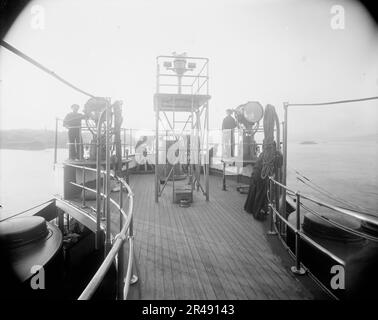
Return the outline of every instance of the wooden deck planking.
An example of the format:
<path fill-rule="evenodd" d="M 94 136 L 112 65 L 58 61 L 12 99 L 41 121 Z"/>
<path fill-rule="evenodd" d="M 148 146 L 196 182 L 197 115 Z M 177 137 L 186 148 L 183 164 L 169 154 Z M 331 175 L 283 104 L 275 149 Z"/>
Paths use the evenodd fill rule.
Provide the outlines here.
<path fill-rule="evenodd" d="M 308 299 L 312 296 L 302 285 L 282 264 L 280 258 L 273 253 L 268 241 L 264 225 L 242 210 L 246 196 L 238 193 L 230 185 L 227 191 L 222 191 L 222 180 L 218 177 L 210 176 L 210 201 L 206 202 L 201 192 L 194 191 L 194 202 L 190 208 L 181 208 L 172 202 L 172 189 L 169 182 L 157 205 L 154 201 L 154 175 L 130 175 L 130 185 L 135 195 L 134 206 L 135 257 L 138 265 L 139 282 L 131 287 L 130 297 L 145 299 Z M 119 213 L 114 211 L 112 215 L 112 234 L 119 233 Z M 127 208 L 127 194 L 123 205 Z M 124 247 L 127 255 L 127 246 Z"/>
<path fill-rule="evenodd" d="M 154 202 L 153 175 L 132 175 L 130 184 L 135 194 L 134 222 L 135 226 L 135 244 L 141 280 L 139 287 L 142 299 L 293 299 L 312 298 L 302 286 L 281 264 L 280 259 L 274 255 L 268 243 L 263 225 L 243 210 L 245 195 L 241 195 L 230 188 L 226 192 L 221 190 L 221 178 L 211 177 L 211 186 L 210 201 L 206 202 L 201 193 L 194 192 L 194 204 L 189 208 L 181 208 L 172 202 L 172 192 L 169 184 L 159 200 L 159 205 Z"/>

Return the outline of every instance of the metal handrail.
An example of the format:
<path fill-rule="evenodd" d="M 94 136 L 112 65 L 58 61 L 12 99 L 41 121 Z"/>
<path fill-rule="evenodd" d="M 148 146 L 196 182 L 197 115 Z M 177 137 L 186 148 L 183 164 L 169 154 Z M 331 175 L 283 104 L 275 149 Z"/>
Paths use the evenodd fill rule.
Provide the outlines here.
<path fill-rule="evenodd" d="M 340 223 L 337 222 L 330 219 L 326 218 L 314 210 L 313 210 L 308 207 L 301 204 L 302 207 L 306 210 L 319 218 L 324 221 L 342 230 L 357 236 L 360 237 L 365 238 L 365 239 L 378 242 L 378 238 L 373 236 L 368 235 L 364 233 L 345 226 Z"/>
<path fill-rule="evenodd" d="M 102 112 L 99 117 L 97 131 L 101 132 L 103 121 L 103 117 L 106 116 L 106 125 L 105 129 L 106 139 L 106 170 L 101 170 L 101 159 L 99 135 L 97 137 L 97 150 L 96 169 L 67 163 L 65 164 L 74 168 L 83 170 L 83 184 L 71 183 L 79 187 L 84 191 L 87 190 L 96 193 L 96 223 L 97 227 L 96 238 L 96 248 L 99 243 L 98 233 L 100 230 L 101 208 L 100 197 L 103 197 L 106 202 L 105 210 L 107 223 L 106 228 L 106 239 L 105 243 L 106 249 L 106 256 L 100 267 L 78 299 L 83 300 L 90 299 L 101 283 L 117 255 L 118 255 L 118 278 L 123 280 L 123 253 L 123 243 L 128 238 L 130 242 L 129 259 L 126 277 L 127 280 L 123 286 L 122 294 L 120 288 L 122 285 L 118 285 L 118 298 L 126 299 L 129 288 L 133 263 L 133 214 L 133 193 L 129 185 L 125 180 L 110 172 L 109 141 L 109 115 L 110 103 Z M 110 233 L 110 202 L 114 205 L 121 214 L 120 222 L 122 227 L 120 231 L 114 238 L 114 242 L 111 244 Z M 110 198 L 110 189 L 109 180 L 111 176 L 120 183 L 120 204 Z M 96 190 L 89 188 L 85 186 L 85 171 L 96 172 Z M 122 207 L 122 194 L 123 188 L 127 189 L 129 199 L 127 214 Z M 101 174 L 106 178 L 106 182 L 104 192 L 101 192 L 101 188 L 100 184 Z M 83 194 L 83 205 L 85 205 L 85 194 Z M 122 218 L 126 220 L 122 226 Z"/>
<path fill-rule="evenodd" d="M 130 130 L 130 139 L 131 141 L 132 131 L 134 129 L 129 129 L 122 127 L 121 130 L 123 132 L 123 136 L 124 140 L 121 144 L 121 145 L 123 149 L 123 155 L 126 159 L 129 152 L 127 151 L 128 147 L 132 151 L 132 141 L 129 143 L 126 142 L 126 131 Z M 58 146 L 58 122 L 63 122 L 63 119 L 59 118 L 56 118 L 55 134 L 54 151 L 54 167 L 58 162 L 58 156 L 57 152 Z M 84 142 L 82 138 L 80 142 L 73 142 L 75 143 L 66 142 L 67 147 L 68 146 L 72 145 L 76 145 L 84 147 L 93 146 L 97 146 L 97 142 Z M 76 128 L 80 129 L 84 132 L 89 133 L 91 132 L 91 127 L 87 126 L 70 126 L 64 128 L 68 129 L 72 129 Z M 80 160 L 87 159 L 83 157 L 85 156 L 84 155 L 81 151 L 80 156 L 79 155 Z"/>
<path fill-rule="evenodd" d="M 334 254 L 313 240 L 300 230 L 297 230 L 295 226 L 291 225 L 289 221 L 283 217 L 273 205 L 269 204 L 269 206 L 275 213 L 275 215 L 279 217 L 293 232 L 298 233 L 299 233 L 302 238 L 311 244 L 318 249 L 332 258 L 340 264 L 345 266 L 345 262 Z"/>
<path fill-rule="evenodd" d="M 299 191 L 295 192 L 285 185 L 277 181 L 273 177 L 269 177 L 269 186 L 267 189 L 268 205 L 270 212 L 270 230 L 267 234 L 278 234 L 279 238 L 284 242 L 283 238 L 281 236 L 281 225 L 277 228 L 275 216 L 295 233 L 295 247 L 293 253 L 295 260 L 295 264 L 291 269 L 292 272 L 299 275 L 305 274 L 307 269 L 302 267 L 300 245 L 301 247 L 301 239 L 305 241 L 309 244 L 341 265 L 345 267 L 345 261 L 334 254 L 302 231 L 301 226 L 301 207 L 326 222 L 346 232 L 371 241 L 378 241 L 378 238 L 368 234 L 350 228 L 330 219 L 324 217 L 319 213 L 304 205 L 301 201 L 302 198 L 318 205 L 332 210 L 347 216 L 378 226 L 378 219 L 370 215 L 365 215 L 361 213 L 331 205 L 308 195 L 300 193 Z M 273 191 L 273 184 L 283 188 L 284 202 L 286 202 L 286 194 L 290 194 L 296 197 L 296 221 L 295 225 L 289 223 L 288 219 L 281 214 L 275 206 L 272 199 Z M 325 288 L 327 292 L 330 292 L 328 288 Z M 285 205 L 281 207 L 285 210 Z M 312 275 L 317 281 L 316 276 Z M 335 297 L 332 292 L 331 295 Z M 276 197 L 275 201 L 278 201 Z"/>
<path fill-rule="evenodd" d="M 371 215 L 366 215 L 356 211 L 354 211 L 336 206 L 327 203 L 316 198 L 312 196 L 301 193 L 300 192 L 301 198 L 302 198 L 319 205 L 340 213 L 357 219 L 366 222 L 373 224 L 378 226 L 378 217 L 375 217 Z M 294 194 L 296 194 L 299 192 L 296 192 L 284 185 L 270 177 L 269 179 L 275 184 Z"/>
<path fill-rule="evenodd" d="M 100 267 L 78 299 L 79 300 L 85 300 L 90 299 L 104 278 L 112 263 L 122 247 L 123 242 L 127 239 L 129 240 L 129 257 L 125 283 L 122 296 L 126 300 L 129 289 L 133 263 L 133 235 L 131 229 L 132 229 L 133 215 L 133 201 L 134 195 L 130 187 L 124 179 L 119 177 L 114 174 L 109 175 L 122 185 L 120 187 L 120 192 L 122 195 L 122 188 L 126 188 L 128 194 L 129 200 L 127 213 L 114 199 L 110 199 L 111 202 L 122 215 L 125 220 L 125 222 L 120 232 L 114 236 L 114 241 L 110 250 Z M 81 169 L 85 171 L 97 172 L 97 169 L 67 163 L 66 165 L 74 168 Z M 83 185 L 71 182 L 74 185 L 82 188 L 82 189 L 98 194 L 96 190 Z M 105 198 L 109 197 L 107 193 L 100 192 L 100 195 Z M 105 170 L 100 170 L 101 174 L 107 175 Z M 129 231 L 129 235 L 127 236 L 128 231 Z"/>
<path fill-rule="evenodd" d="M 126 299 L 130 284 L 133 262 L 133 235 L 126 236 L 132 223 L 133 205 L 133 194 L 131 189 L 127 183 L 121 178 L 117 178 L 121 183 L 121 190 L 124 186 L 127 189 L 129 197 L 129 201 L 128 214 L 118 205 L 116 206 L 126 220 L 120 232 L 115 236 L 114 241 L 110 250 L 102 264 L 87 286 L 78 299 L 79 300 L 85 300 L 90 299 L 98 287 L 101 283 L 110 267 L 115 257 L 119 252 L 125 240 L 128 238 L 130 243 L 129 257 L 123 293 L 123 299 Z"/>

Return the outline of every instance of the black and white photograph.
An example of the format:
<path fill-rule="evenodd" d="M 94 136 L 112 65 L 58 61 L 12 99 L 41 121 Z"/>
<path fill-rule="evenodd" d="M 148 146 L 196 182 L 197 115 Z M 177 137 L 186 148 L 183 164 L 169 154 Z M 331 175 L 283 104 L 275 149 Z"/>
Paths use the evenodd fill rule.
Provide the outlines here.
<path fill-rule="evenodd" d="M 235 319 L 245 308 L 238 301 L 294 300 L 333 301 L 378 300 L 378 18 L 370 2 L 344 0 L 0 0 L 0 299 L 40 301 L 63 300 L 129 300 L 130 305 L 138 303 L 134 318 L 165 318 L 221 316 Z"/>

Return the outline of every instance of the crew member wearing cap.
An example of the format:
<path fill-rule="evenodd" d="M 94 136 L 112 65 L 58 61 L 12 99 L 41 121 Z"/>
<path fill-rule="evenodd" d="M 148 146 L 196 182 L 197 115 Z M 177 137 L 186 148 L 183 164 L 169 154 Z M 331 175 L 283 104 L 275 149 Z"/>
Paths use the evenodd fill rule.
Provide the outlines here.
<path fill-rule="evenodd" d="M 81 157 L 82 153 L 81 136 L 81 121 L 84 117 L 84 115 L 78 112 L 80 106 L 74 103 L 71 107 L 72 111 L 66 115 L 63 121 L 63 126 L 68 129 L 69 153 L 69 159 L 73 160 L 77 160 Z"/>

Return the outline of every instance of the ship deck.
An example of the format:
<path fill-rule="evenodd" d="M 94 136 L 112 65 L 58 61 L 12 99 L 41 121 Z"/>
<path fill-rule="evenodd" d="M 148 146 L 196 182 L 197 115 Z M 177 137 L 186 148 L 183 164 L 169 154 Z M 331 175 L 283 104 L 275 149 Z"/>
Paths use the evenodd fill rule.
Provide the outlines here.
<path fill-rule="evenodd" d="M 243 210 L 245 195 L 240 194 L 229 184 L 229 191 L 222 191 L 222 181 L 220 177 L 210 176 L 210 201 L 206 202 L 201 193 L 194 192 L 194 202 L 190 208 L 182 208 L 172 202 L 172 188 L 168 185 L 157 205 L 154 200 L 154 175 L 131 175 L 130 184 L 135 194 L 134 222 L 135 238 L 135 255 L 138 266 L 139 280 L 131 293 L 131 298 L 140 299 L 310 299 L 311 295 L 283 264 L 280 258 L 273 251 L 269 243 L 264 225 Z"/>
<path fill-rule="evenodd" d="M 232 181 L 228 181 L 228 191 L 222 191 L 222 178 L 217 176 L 210 176 L 210 201 L 207 203 L 202 193 L 194 191 L 194 201 L 190 208 L 182 208 L 172 202 L 172 187 L 168 184 L 157 205 L 154 200 L 154 176 L 150 174 L 130 175 L 130 185 L 134 193 L 134 211 L 135 257 L 138 269 L 139 281 L 130 287 L 129 299 L 294 299 L 314 299 L 313 293 L 289 271 L 290 265 L 275 253 L 271 242 L 279 240 L 268 235 L 265 224 L 255 219 L 243 210 L 246 195 L 237 193 Z M 112 233 L 116 234 L 119 230 L 119 214 L 115 211 L 112 215 Z"/>

